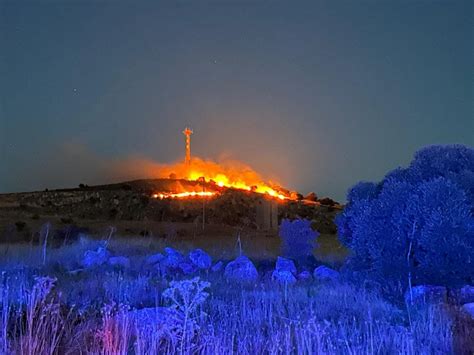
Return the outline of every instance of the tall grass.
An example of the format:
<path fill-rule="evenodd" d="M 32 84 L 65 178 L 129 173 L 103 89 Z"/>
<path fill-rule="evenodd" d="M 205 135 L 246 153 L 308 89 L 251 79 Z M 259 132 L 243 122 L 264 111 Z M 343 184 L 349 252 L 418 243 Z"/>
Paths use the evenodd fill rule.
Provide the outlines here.
<path fill-rule="evenodd" d="M 0 286 L 0 354 L 7 354 L 277 354 L 385 354 L 390 353 L 413 354 L 452 353 L 460 350 L 465 351 L 470 345 L 468 323 L 462 323 L 462 332 L 451 307 L 429 304 L 410 310 L 410 319 L 402 301 L 398 304 L 389 301 L 376 290 L 370 291 L 360 286 L 348 283 L 319 284 L 315 282 L 305 283 L 286 288 L 264 281 L 245 287 L 228 284 L 220 274 L 200 275 L 211 283 L 208 297 L 200 298 L 199 304 L 186 319 L 175 314 L 184 314 L 177 294 L 162 291 L 171 285 L 157 274 L 140 268 L 139 259 L 131 262 L 138 267 L 123 271 L 105 267 L 72 275 L 62 268 L 54 267 L 61 260 L 61 250 L 52 250 L 48 255 L 48 263 L 43 267 L 41 257 L 31 266 L 24 267 L 20 270 L 11 267 L 2 274 Z M 64 253 L 71 259 L 73 249 L 65 246 Z M 33 277 L 48 273 L 51 277 Z M 455 347 L 455 343 L 462 344 L 460 349 Z M 14 265 L 10 257 L 8 265 Z"/>

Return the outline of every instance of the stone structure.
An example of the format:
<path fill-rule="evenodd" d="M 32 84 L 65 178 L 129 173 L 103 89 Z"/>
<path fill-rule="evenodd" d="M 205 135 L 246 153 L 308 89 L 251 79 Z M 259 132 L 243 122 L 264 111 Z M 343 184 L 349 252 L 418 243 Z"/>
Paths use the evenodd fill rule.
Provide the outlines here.
<path fill-rule="evenodd" d="M 278 221 L 278 201 L 271 199 L 262 198 L 256 205 L 256 220 L 257 228 L 261 230 L 272 231 L 278 231 L 279 224 Z"/>

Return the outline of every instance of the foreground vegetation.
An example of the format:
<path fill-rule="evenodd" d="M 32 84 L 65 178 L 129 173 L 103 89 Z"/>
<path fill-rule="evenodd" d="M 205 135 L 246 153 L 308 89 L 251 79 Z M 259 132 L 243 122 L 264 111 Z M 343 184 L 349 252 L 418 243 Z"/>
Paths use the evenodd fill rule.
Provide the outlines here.
<path fill-rule="evenodd" d="M 242 285 L 226 282 L 221 271 L 201 271 L 199 279 L 174 283 L 170 280 L 186 280 L 190 278 L 178 275 L 162 275 L 155 270 L 143 267 L 150 248 L 142 242 L 109 241 L 108 248 L 116 254 L 128 253 L 131 267 L 103 266 L 86 270 L 74 268 L 86 251 L 104 244 L 100 241 L 82 240 L 82 242 L 49 251 L 44 266 L 41 247 L 10 248 L 3 255 L 1 288 L 0 353 L 31 354 L 107 354 L 202 353 L 207 354 L 246 353 L 355 353 L 452 353 L 470 348 L 469 322 L 459 314 L 454 306 L 428 303 L 415 306 L 404 304 L 402 292 L 391 289 L 389 298 L 386 290 L 371 283 L 355 285 L 343 279 L 336 282 L 301 281 L 293 285 L 276 284 L 265 271 L 261 271 L 257 282 Z"/>

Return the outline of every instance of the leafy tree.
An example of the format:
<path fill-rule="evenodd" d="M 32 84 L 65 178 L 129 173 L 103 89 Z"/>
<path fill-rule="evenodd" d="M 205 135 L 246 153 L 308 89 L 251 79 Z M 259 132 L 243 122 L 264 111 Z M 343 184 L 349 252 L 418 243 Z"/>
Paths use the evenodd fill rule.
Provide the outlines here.
<path fill-rule="evenodd" d="M 408 168 L 391 171 L 379 184 L 359 183 L 348 192 L 348 205 L 336 220 L 341 241 L 353 251 L 348 266 L 379 278 L 417 283 L 450 284 L 470 283 L 474 281 L 474 197 L 473 193 L 474 159 L 474 150 L 460 145 L 426 147 L 416 153 L 414 159 Z"/>
<path fill-rule="evenodd" d="M 293 221 L 284 218 L 281 223 L 279 233 L 282 243 L 282 250 L 283 256 L 299 261 L 302 261 L 313 254 L 314 249 L 316 246 L 316 239 L 319 235 L 319 233 L 311 228 L 311 221 L 304 219 L 297 219 Z"/>

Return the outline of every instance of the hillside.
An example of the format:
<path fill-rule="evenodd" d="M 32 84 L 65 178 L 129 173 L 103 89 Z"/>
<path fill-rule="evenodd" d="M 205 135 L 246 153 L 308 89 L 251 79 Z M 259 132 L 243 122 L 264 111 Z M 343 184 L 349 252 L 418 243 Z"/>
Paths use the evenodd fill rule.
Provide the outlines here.
<path fill-rule="evenodd" d="M 40 224 L 47 220 L 58 221 L 65 225 L 92 225 L 100 223 L 119 226 L 126 222 L 135 226 L 135 230 L 121 231 L 125 233 L 145 233 L 146 225 L 152 222 L 164 222 L 197 224 L 202 225 L 203 207 L 206 225 L 237 227 L 253 230 L 259 229 L 256 223 L 256 209 L 258 202 L 265 198 L 262 194 L 217 186 L 211 183 L 204 184 L 194 181 L 171 179 L 155 179 L 151 180 L 139 180 L 107 185 L 93 186 L 83 186 L 79 188 L 8 194 L 0 195 L 0 224 L 2 240 L 8 235 L 24 234 L 25 239 Z M 334 217 L 340 206 L 328 206 L 315 201 L 278 201 L 278 219 L 299 217 L 311 219 L 315 228 L 324 234 L 335 234 Z M 208 191 L 215 191 L 217 195 L 210 198 L 162 199 L 152 198 L 156 192 L 199 191 L 204 187 Z"/>

